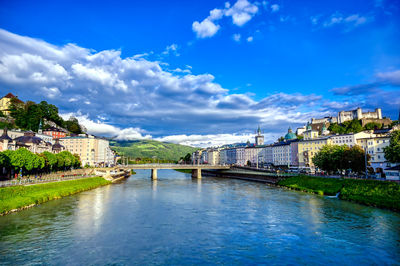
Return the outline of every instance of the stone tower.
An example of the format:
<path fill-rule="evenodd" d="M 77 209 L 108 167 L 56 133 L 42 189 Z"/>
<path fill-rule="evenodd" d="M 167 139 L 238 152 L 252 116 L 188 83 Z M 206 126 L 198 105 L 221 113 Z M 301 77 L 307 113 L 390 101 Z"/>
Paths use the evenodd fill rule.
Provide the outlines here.
<path fill-rule="evenodd" d="M 255 138 L 255 144 L 256 146 L 263 145 L 264 143 L 264 137 L 261 133 L 261 130 L 259 125 L 258 127 Z"/>

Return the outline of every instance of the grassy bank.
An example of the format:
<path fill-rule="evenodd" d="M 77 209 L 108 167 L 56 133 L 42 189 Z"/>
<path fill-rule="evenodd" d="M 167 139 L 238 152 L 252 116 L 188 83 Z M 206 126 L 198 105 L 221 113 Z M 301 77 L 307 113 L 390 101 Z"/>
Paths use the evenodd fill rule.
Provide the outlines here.
<path fill-rule="evenodd" d="M 333 178 L 329 178 L 311 177 L 302 175 L 295 177 L 289 178 L 279 181 L 278 185 L 302 191 L 324 195 L 334 195 L 338 192 L 341 192 L 339 197 L 344 200 L 347 200 L 370 206 L 374 206 L 393 210 L 400 211 L 400 185 L 393 182 L 387 182 L 372 180 L 337 179 Z"/>
<path fill-rule="evenodd" d="M 74 180 L 57 182 L 25 186 L 19 186 L 0 188 L 0 214 L 2 215 L 12 211 L 18 209 L 33 205 L 40 204 L 44 202 L 66 196 L 112 183 L 100 177 L 92 177 L 94 178 L 89 178 Z"/>

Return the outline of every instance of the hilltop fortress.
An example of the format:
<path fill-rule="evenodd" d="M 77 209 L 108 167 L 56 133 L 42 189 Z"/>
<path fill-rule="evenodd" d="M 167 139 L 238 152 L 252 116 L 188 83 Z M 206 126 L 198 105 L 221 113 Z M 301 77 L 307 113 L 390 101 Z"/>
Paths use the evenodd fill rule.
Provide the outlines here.
<path fill-rule="evenodd" d="M 347 111 L 340 111 L 337 116 L 334 117 L 314 118 L 311 119 L 311 124 L 319 124 L 330 123 L 328 124 L 336 123 L 340 124 L 346 121 L 350 121 L 354 119 L 362 120 L 361 121 L 363 127 L 366 123 L 375 122 L 386 125 L 390 125 L 392 121 L 388 118 L 382 116 L 382 112 L 381 108 L 376 108 L 374 112 L 363 112 L 361 108 L 356 108 L 358 109 Z"/>

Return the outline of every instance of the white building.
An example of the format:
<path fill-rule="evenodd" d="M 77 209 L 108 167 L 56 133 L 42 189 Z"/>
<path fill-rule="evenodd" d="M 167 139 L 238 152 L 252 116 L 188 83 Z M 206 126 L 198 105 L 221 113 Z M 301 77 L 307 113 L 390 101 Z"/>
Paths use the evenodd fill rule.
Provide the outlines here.
<path fill-rule="evenodd" d="M 66 137 L 60 139 L 60 143 L 64 146 L 66 150 L 71 152 L 73 154 L 77 154 L 80 156 L 81 160 L 83 166 L 87 165 L 92 166 L 109 166 L 114 164 L 114 154 L 109 146 L 109 141 L 105 139 L 99 138 L 92 136 L 86 136 L 82 135 L 77 137 Z"/>
<path fill-rule="evenodd" d="M 213 165 L 219 165 L 220 163 L 220 153 L 218 149 L 210 149 L 212 150 L 208 150 L 208 164 Z"/>
<path fill-rule="evenodd" d="M 370 164 L 371 162 L 371 167 L 373 167 L 375 172 L 380 173 L 382 173 L 385 168 L 389 167 L 394 166 L 387 161 L 384 155 L 384 148 L 388 146 L 390 143 L 390 136 L 386 136 L 384 137 L 379 137 L 361 138 L 357 140 L 357 144 L 363 148 L 371 157 Z"/>
<path fill-rule="evenodd" d="M 245 165 L 248 165 L 250 161 L 251 166 L 257 166 L 262 163 L 259 160 L 259 153 L 261 152 L 262 148 L 263 147 L 246 147 L 244 153 Z"/>
<path fill-rule="evenodd" d="M 240 166 L 244 166 L 246 164 L 245 155 L 245 147 L 237 147 L 236 150 L 236 165 Z"/>
<path fill-rule="evenodd" d="M 272 147 L 272 154 L 273 164 L 276 166 L 290 166 L 291 162 L 291 155 L 290 142 L 281 142 L 274 144 Z"/>
<path fill-rule="evenodd" d="M 221 165 L 225 165 L 228 164 L 227 151 L 227 149 L 224 149 L 220 150 L 220 163 Z"/>

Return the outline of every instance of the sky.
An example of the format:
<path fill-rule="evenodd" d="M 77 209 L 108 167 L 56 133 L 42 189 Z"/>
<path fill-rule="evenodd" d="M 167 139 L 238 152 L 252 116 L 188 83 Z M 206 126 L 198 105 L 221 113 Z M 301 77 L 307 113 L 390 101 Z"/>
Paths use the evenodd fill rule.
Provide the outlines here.
<path fill-rule="evenodd" d="M 64 119 L 74 115 L 92 134 L 117 138 L 121 140 L 138 139 L 150 139 L 203 147 L 253 140 L 255 130 L 260 125 L 265 135 L 266 142 L 270 143 L 287 132 L 288 127 L 295 128 L 303 125 L 312 118 L 333 115 L 342 110 L 382 108 L 383 115 L 395 120 L 399 117 L 400 99 L 400 2 L 387 0 L 333 1 L 253 1 L 247 0 L 215 1 L 88 1 L 0 0 L 0 94 L 11 92 L 23 100 L 44 101 L 57 105 Z"/>

